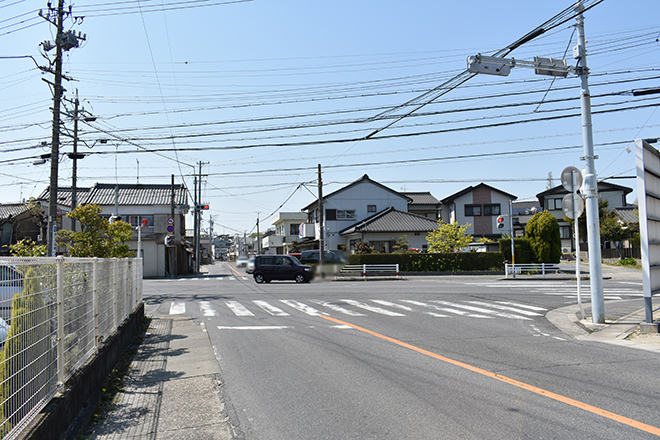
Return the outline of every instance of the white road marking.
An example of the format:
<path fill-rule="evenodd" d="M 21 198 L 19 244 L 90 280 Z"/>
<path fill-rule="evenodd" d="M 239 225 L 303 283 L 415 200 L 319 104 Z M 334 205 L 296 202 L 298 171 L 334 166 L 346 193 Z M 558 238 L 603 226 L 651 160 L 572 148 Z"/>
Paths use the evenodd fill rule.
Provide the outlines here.
<path fill-rule="evenodd" d="M 512 302 L 501 301 L 497 301 L 497 303 L 505 305 L 509 305 L 521 308 L 524 308 L 537 311 L 547 311 L 547 309 L 545 308 L 530 305 L 526 305 Z"/>
<path fill-rule="evenodd" d="M 483 302 L 477 301 L 468 301 L 468 303 L 482 306 L 491 307 L 500 310 L 509 311 L 521 314 L 527 316 L 544 316 L 541 314 L 536 312 L 525 310 L 518 309 L 516 308 L 503 305 Z"/>
<path fill-rule="evenodd" d="M 236 316 L 253 316 L 255 315 L 251 312 L 239 302 L 237 301 L 226 301 L 225 303 L 232 311 Z"/>
<path fill-rule="evenodd" d="M 433 304 L 429 304 L 417 301 L 409 300 L 402 300 L 400 301 L 424 307 L 432 308 L 437 310 L 462 316 L 485 319 L 490 319 L 493 317 L 482 315 L 476 314 L 472 314 L 464 310 L 459 310 L 445 307 L 441 307 Z M 448 317 L 443 315 L 437 317 Z M 433 316 L 436 316 L 431 313 L 427 313 Z"/>
<path fill-rule="evenodd" d="M 531 318 L 511 314 L 507 313 L 503 313 L 497 312 L 490 310 L 477 307 L 469 306 L 457 303 L 453 303 L 445 301 L 433 300 L 432 302 L 451 307 L 456 307 L 460 309 L 464 309 L 476 312 L 488 314 L 511 319 L 527 320 L 531 320 Z"/>
<path fill-rule="evenodd" d="M 185 304 L 184 302 L 172 302 L 171 305 L 169 314 L 171 315 L 178 314 L 184 314 L 186 309 Z"/>
<path fill-rule="evenodd" d="M 253 300 L 254 305 L 255 304 L 264 310 L 271 315 L 276 316 L 290 316 L 289 314 L 265 301 L 261 300 Z"/>
<path fill-rule="evenodd" d="M 371 300 L 371 301 L 382 305 L 401 309 L 409 312 L 413 311 L 413 309 L 407 306 L 402 305 L 388 301 L 382 300 Z"/>
<path fill-rule="evenodd" d="M 303 303 L 293 300 L 279 300 L 283 303 L 297 310 L 312 316 L 327 315 L 327 313 L 317 310 Z"/>
<path fill-rule="evenodd" d="M 385 315 L 389 316 L 393 316 L 401 317 L 406 315 L 400 313 L 391 311 L 377 307 L 371 306 L 367 304 L 355 300 L 341 299 L 345 302 L 356 307 L 362 308 L 366 310 Z"/>
<path fill-rule="evenodd" d="M 317 300 L 311 300 L 311 302 L 318 304 L 331 309 L 332 310 L 352 316 L 367 316 L 363 314 L 352 310 L 346 309 L 336 304 L 330 303 L 325 301 Z"/>
<path fill-rule="evenodd" d="M 218 314 L 216 310 L 212 308 L 210 302 L 208 301 L 200 301 L 200 308 L 202 312 L 203 316 L 217 316 Z"/>

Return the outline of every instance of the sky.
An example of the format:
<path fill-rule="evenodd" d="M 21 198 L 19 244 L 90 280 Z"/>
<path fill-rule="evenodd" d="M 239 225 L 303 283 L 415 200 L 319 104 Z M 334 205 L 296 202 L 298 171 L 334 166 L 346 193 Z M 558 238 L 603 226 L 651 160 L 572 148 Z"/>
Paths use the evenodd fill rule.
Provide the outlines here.
<path fill-rule="evenodd" d="M 441 89 L 446 93 L 407 116 L 415 107 L 403 105 L 464 73 L 468 55 L 492 55 L 573 5 L 571 1 L 476 0 L 465 2 L 362 0 L 319 2 L 284 0 L 144 0 L 117 2 L 75 1 L 64 28 L 85 34 L 87 38 L 64 55 L 65 98 L 72 102 L 77 93 L 83 110 L 97 120 L 79 123 L 79 151 L 87 156 L 78 162 L 78 187 L 104 183 L 170 183 L 171 176 L 188 187 L 193 205 L 194 176 L 201 168 L 205 226 L 212 216 L 216 233 L 253 233 L 259 217 L 261 232 L 270 226 L 276 212 L 297 212 L 317 198 L 317 166 L 321 166 L 325 195 L 365 175 L 397 191 L 427 191 L 440 200 L 481 181 L 524 200 L 532 200 L 550 184 L 559 185 L 562 170 L 569 165 L 584 169 L 579 77 L 555 78 L 535 74 L 534 69 L 516 66 L 508 77 L 478 75 L 456 87 Z M 660 94 L 633 96 L 632 91 L 660 86 L 660 3 L 656 0 L 605 0 L 585 12 L 585 21 L 597 178 L 634 189 L 627 202 L 636 201 L 635 159 L 633 139 L 660 137 Z M 41 155 L 49 153 L 52 129 L 52 76 L 34 65 L 48 66 L 41 42 L 55 39 L 55 28 L 37 14 L 49 8 L 44 0 L 0 0 L 0 203 L 12 203 L 39 196 L 49 183 L 50 164 L 33 164 Z M 574 67 L 575 20 L 571 19 L 517 48 L 507 56 L 530 62 L 537 56 L 564 59 Z M 72 117 L 65 116 L 58 173 L 60 186 L 71 186 Z M 72 114 L 74 105 L 66 101 L 62 111 Z"/>

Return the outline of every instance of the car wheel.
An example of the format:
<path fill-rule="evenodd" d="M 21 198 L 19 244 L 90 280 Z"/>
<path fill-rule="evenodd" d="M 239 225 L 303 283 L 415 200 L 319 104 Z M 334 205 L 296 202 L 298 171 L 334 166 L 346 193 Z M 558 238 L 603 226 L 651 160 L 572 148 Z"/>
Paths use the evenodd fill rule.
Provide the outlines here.
<path fill-rule="evenodd" d="M 297 274 L 295 277 L 295 281 L 298 283 L 305 283 L 306 281 L 306 280 L 303 274 Z"/>
<path fill-rule="evenodd" d="M 266 282 L 262 274 L 255 274 L 254 277 L 256 283 L 260 284 Z"/>

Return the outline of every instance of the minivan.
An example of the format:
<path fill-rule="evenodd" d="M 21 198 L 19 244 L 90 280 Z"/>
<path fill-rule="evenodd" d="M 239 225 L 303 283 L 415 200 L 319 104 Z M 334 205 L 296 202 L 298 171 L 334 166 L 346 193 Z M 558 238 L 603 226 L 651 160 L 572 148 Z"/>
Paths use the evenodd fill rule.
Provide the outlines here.
<path fill-rule="evenodd" d="M 260 255 L 255 257 L 254 262 L 254 267 L 253 278 L 258 283 L 268 283 L 273 280 L 294 280 L 298 283 L 309 283 L 313 277 L 312 267 L 303 265 L 294 257 L 286 255 Z"/>

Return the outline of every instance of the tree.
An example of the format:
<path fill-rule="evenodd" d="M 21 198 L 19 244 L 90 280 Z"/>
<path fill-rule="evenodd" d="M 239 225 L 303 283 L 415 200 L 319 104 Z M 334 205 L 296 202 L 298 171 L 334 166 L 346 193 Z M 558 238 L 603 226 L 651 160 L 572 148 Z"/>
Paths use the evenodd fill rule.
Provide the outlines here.
<path fill-rule="evenodd" d="M 35 242 L 28 238 L 18 241 L 16 244 L 10 245 L 10 251 L 12 255 L 19 257 L 40 257 L 47 256 L 47 245 L 39 245 Z"/>
<path fill-rule="evenodd" d="M 408 249 L 410 245 L 406 235 L 403 235 L 398 238 L 396 242 L 393 246 L 393 252 L 391 253 L 398 254 L 403 254 L 414 253 Z"/>
<path fill-rule="evenodd" d="M 98 205 L 91 204 L 77 207 L 66 215 L 80 222 L 82 231 L 73 231 L 61 230 L 57 232 L 56 241 L 67 248 L 69 255 L 73 257 L 123 258 L 135 257 L 133 253 L 125 242 L 131 240 L 133 231 L 130 224 L 122 221 L 116 221 L 112 223 L 99 215 L 102 210 Z"/>
<path fill-rule="evenodd" d="M 429 244 L 429 249 L 427 250 L 431 253 L 444 252 L 453 252 L 466 247 L 473 241 L 473 236 L 469 235 L 466 235 L 466 230 L 471 226 L 470 222 L 464 225 L 460 225 L 456 222 L 452 223 L 445 223 L 441 220 L 438 220 L 438 228 L 427 235 L 426 239 Z"/>
<path fill-rule="evenodd" d="M 543 263 L 558 263 L 561 257 L 561 241 L 559 225 L 557 219 L 548 211 L 543 211 L 534 215 L 529 221 L 526 228 L 526 235 L 532 249 L 536 262 Z"/>

